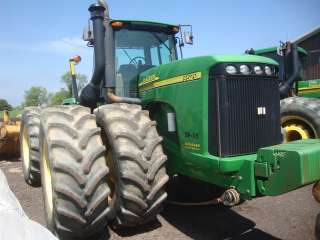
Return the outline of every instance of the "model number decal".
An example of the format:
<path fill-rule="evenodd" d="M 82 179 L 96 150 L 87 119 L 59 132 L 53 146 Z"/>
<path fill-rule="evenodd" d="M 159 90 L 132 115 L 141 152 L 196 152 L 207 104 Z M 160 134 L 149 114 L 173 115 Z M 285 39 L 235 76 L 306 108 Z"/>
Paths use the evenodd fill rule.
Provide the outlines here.
<path fill-rule="evenodd" d="M 275 158 L 282 158 L 286 157 L 287 153 L 285 152 L 274 152 L 273 155 Z"/>
<path fill-rule="evenodd" d="M 202 146 L 198 143 L 194 143 L 194 141 L 198 141 L 200 137 L 198 132 L 191 132 L 187 131 L 183 133 L 186 140 L 186 142 L 184 142 L 184 148 L 192 150 L 199 151 L 201 147 Z"/>
<path fill-rule="evenodd" d="M 201 78 L 201 72 L 194 72 L 196 73 L 186 74 L 188 75 L 183 75 L 183 81 L 189 81 L 196 80 Z"/>
<path fill-rule="evenodd" d="M 201 79 L 202 75 L 202 73 L 200 72 L 193 72 L 195 73 L 191 73 L 174 77 L 172 78 L 160 80 L 158 79 L 160 78 L 155 75 L 152 75 L 145 78 L 139 85 L 139 91 L 146 91 L 152 89 L 161 87 L 173 84 L 181 83 Z"/>
<path fill-rule="evenodd" d="M 185 138 L 189 138 L 197 140 L 199 139 L 199 133 L 195 132 L 186 132 L 184 133 L 185 137 Z"/>

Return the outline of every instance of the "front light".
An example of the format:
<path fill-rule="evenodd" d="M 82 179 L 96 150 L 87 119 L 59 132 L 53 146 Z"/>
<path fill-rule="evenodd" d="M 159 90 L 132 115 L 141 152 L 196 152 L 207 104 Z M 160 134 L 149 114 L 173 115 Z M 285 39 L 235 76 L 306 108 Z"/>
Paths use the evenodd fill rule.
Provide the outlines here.
<path fill-rule="evenodd" d="M 272 75 L 272 70 L 270 66 L 265 66 L 265 72 L 267 76 L 268 74 L 268 76 Z"/>
<path fill-rule="evenodd" d="M 260 75 L 264 74 L 263 73 L 261 66 L 254 66 L 254 70 L 255 74 Z"/>
<path fill-rule="evenodd" d="M 225 69 L 228 74 L 236 74 L 237 72 L 237 70 L 235 66 L 230 65 L 225 68 Z"/>
<path fill-rule="evenodd" d="M 246 65 L 241 65 L 240 68 L 240 72 L 245 75 L 246 75 L 250 74 L 250 70 L 248 66 Z"/>

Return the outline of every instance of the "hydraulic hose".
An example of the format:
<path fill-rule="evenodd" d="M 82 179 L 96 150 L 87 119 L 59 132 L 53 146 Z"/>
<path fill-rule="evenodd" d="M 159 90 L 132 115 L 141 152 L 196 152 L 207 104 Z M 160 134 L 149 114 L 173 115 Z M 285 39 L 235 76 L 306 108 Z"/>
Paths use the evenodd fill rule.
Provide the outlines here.
<path fill-rule="evenodd" d="M 181 206 L 200 206 L 215 205 L 222 204 L 226 206 L 233 206 L 237 205 L 240 201 L 240 195 L 235 189 L 231 188 L 231 189 L 226 190 L 220 197 L 212 199 L 212 200 L 200 202 L 191 202 L 189 203 L 185 202 L 173 201 L 167 200 L 168 205 L 169 204 Z"/>

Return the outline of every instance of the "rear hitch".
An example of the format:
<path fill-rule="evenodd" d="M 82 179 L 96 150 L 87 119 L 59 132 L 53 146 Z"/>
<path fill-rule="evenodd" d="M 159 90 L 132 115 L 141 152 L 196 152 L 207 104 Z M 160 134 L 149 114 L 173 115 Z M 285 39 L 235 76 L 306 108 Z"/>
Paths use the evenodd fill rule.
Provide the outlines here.
<path fill-rule="evenodd" d="M 222 203 L 226 206 L 234 206 L 238 204 L 239 204 L 240 200 L 240 195 L 234 188 L 230 188 L 232 189 L 229 189 L 222 194 L 221 199 Z"/>

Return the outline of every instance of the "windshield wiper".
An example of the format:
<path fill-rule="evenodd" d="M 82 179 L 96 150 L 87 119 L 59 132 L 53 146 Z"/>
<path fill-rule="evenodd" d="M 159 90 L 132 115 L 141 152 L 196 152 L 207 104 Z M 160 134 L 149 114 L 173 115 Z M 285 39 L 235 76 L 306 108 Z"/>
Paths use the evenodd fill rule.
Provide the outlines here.
<path fill-rule="evenodd" d="M 130 62 L 133 60 L 125 49 L 122 49 L 123 51 L 129 59 Z M 135 64 L 137 64 L 136 60 L 134 60 Z"/>
<path fill-rule="evenodd" d="M 158 37 L 156 33 L 151 33 L 155 38 L 169 50 L 171 56 L 171 50 L 168 45 L 164 44 L 166 43 L 164 42 Z"/>

